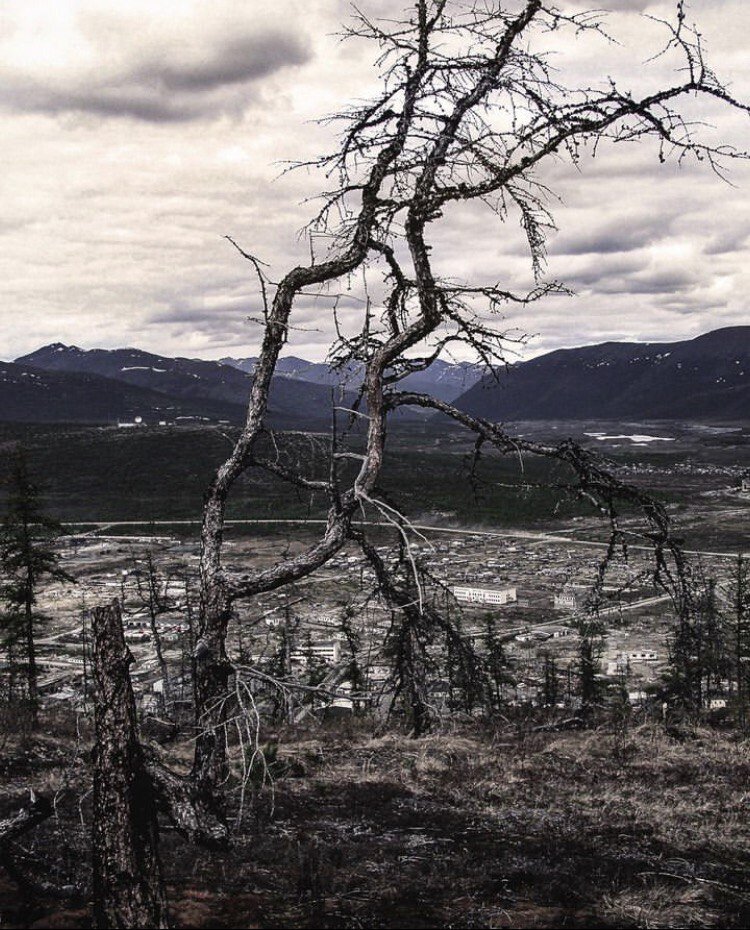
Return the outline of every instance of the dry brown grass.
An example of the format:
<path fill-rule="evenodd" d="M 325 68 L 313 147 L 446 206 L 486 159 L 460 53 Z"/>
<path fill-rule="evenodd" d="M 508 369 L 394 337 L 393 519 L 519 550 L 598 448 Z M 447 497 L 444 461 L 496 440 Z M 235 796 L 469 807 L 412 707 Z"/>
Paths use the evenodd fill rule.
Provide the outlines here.
<path fill-rule="evenodd" d="M 746 818 L 750 764 L 750 743 L 706 729 L 669 737 L 659 726 L 643 726 L 616 741 L 608 731 L 520 736 L 516 729 L 443 733 L 415 741 L 393 733 L 374 738 L 363 729 L 347 726 L 280 733 L 279 759 L 287 764 L 287 775 L 276 781 L 273 813 L 267 793 L 254 798 L 243 831 L 230 852 L 210 855 L 188 847 L 172 832 L 164 830 L 163 850 L 176 926 L 189 927 L 590 927 L 741 927 L 750 915 L 750 828 Z M 35 840 L 47 855 L 60 855 L 60 834 L 85 857 L 86 831 L 77 824 L 72 794 L 61 808 L 61 819 Z M 59 905 L 36 901 L 19 908 L 2 885 L 0 899 L 4 926 L 20 926 L 23 920 L 60 919 Z M 34 776 L 49 788 L 62 770 L 48 767 Z M 69 913 L 70 926 L 84 926 L 79 913 Z"/>

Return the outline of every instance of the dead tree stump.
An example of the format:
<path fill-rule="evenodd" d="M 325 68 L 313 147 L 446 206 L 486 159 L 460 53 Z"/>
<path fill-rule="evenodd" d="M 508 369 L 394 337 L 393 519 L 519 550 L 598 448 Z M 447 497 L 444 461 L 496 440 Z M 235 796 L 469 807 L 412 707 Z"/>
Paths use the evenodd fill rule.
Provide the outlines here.
<path fill-rule="evenodd" d="M 93 610 L 94 672 L 96 684 L 93 808 L 93 882 L 95 927 L 100 928 L 168 928 L 166 899 L 158 848 L 158 824 L 154 793 L 137 732 L 136 709 L 129 671 L 133 658 L 124 640 L 119 604 L 115 601 Z"/>

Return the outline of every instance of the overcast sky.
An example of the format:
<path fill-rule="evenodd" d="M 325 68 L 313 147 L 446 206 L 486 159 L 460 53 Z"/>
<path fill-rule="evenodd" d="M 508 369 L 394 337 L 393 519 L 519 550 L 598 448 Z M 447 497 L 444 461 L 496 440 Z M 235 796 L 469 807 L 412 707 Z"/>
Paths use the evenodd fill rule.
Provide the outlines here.
<path fill-rule="evenodd" d="M 297 234 L 314 208 L 303 202 L 324 184 L 314 173 L 278 176 L 281 163 L 331 148 L 332 131 L 312 121 L 374 88 L 373 48 L 341 43 L 333 35 L 348 15 L 348 3 L 330 0 L 4 0 L 0 6 L 0 288 L 2 292 L 2 357 L 12 358 L 54 340 L 88 347 L 133 345 L 167 354 L 212 357 L 254 354 L 258 332 L 246 319 L 258 310 L 251 270 L 222 237 L 227 233 L 271 264 L 276 277 L 308 254 Z M 573 287 L 575 297 L 551 299 L 514 323 L 534 334 L 531 352 L 610 339 L 683 339 L 720 326 L 748 323 L 750 208 L 750 171 L 745 163 L 733 166 L 730 187 L 701 166 L 660 165 L 653 147 L 618 146 L 583 161 L 578 171 L 559 164 L 545 176 L 564 200 L 556 212 L 560 231 L 551 242 L 549 273 Z M 567 39 L 559 48 L 559 64 L 588 84 L 614 72 L 636 88 L 658 85 L 670 63 L 643 64 L 659 47 L 659 31 L 637 11 L 667 15 L 675 4 L 638 0 L 602 0 L 594 5 L 612 10 L 610 29 L 623 43 L 618 48 Z M 494 229 L 475 210 L 456 211 L 440 244 L 449 272 L 467 277 L 522 282 L 528 267 L 516 225 Z M 750 102 L 750 4 L 745 0 L 694 0 L 690 12 L 702 26 L 711 63 L 736 95 Z M 329 334 L 324 308 L 304 307 L 305 326 L 293 339 L 294 354 L 323 358 Z M 709 135 L 750 149 L 749 120 L 718 108 L 704 114 L 716 125 Z M 380 12 L 394 0 L 365 0 L 363 8 Z"/>

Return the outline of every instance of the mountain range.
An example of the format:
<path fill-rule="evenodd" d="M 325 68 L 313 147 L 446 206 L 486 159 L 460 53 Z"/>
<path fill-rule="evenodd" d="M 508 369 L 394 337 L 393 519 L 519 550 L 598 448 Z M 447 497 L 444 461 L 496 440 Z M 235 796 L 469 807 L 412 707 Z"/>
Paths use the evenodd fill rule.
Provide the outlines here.
<path fill-rule="evenodd" d="M 494 420 L 627 419 L 750 420 L 750 325 L 720 329 L 691 340 L 667 343 L 636 343 L 616 342 L 554 351 L 489 375 L 474 364 L 437 361 L 425 371 L 410 375 L 401 385 L 429 393 L 468 412 Z M 108 423 L 142 417 L 146 423 L 187 417 L 238 422 L 243 421 L 256 358 L 226 358 L 215 361 L 167 357 L 132 348 L 85 350 L 56 342 L 10 362 L 0 362 L 0 421 Z M 325 429 L 329 426 L 333 389 L 343 377 L 324 364 L 288 356 L 280 360 L 270 394 L 269 421 L 276 428 Z M 346 405 L 361 378 L 361 369 L 352 367 L 344 373 Z"/>
<path fill-rule="evenodd" d="M 557 350 L 511 367 L 496 377 L 486 376 L 454 402 L 467 412 L 494 420 L 585 419 L 616 420 L 629 419 L 750 420 L 750 326 L 737 326 L 716 330 L 690 340 L 667 343 L 636 343 L 612 342 L 572 349 Z"/>
<path fill-rule="evenodd" d="M 141 417 L 145 422 L 174 421 L 180 418 L 224 420 L 238 424 L 244 420 L 256 359 L 224 359 L 214 361 L 157 355 L 135 348 L 86 350 L 56 342 L 7 363 L 0 363 L 0 421 L 113 423 Z M 325 364 L 289 357 L 280 359 L 269 397 L 269 424 L 280 429 L 327 429 L 330 425 L 332 400 L 349 407 L 361 377 L 361 369 L 353 367 L 343 375 Z M 438 362 L 428 372 L 411 375 L 408 382 L 414 390 L 429 390 L 444 399 L 453 400 L 482 376 L 478 366 Z M 343 381 L 343 396 L 332 391 Z"/>
<path fill-rule="evenodd" d="M 3 365 L 0 375 L 0 419 L 9 420 L 87 422 L 111 422 L 140 416 L 147 422 L 192 418 L 241 422 L 244 418 L 253 376 L 235 368 L 212 361 L 157 355 L 133 348 L 86 350 L 56 342 Z M 274 379 L 269 400 L 269 420 L 276 428 L 325 428 L 330 422 L 331 391 L 324 386 L 307 384 L 280 377 Z"/>
<path fill-rule="evenodd" d="M 441 400 L 451 402 L 478 382 L 484 373 L 484 368 L 476 363 L 466 362 L 451 363 L 437 358 L 426 371 L 411 373 L 400 383 L 404 389 L 430 393 Z M 332 370 L 327 363 L 313 362 L 292 356 L 279 359 L 276 371 L 277 375 L 333 388 L 342 382 L 355 389 L 362 379 L 363 366 L 350 364 L 344 371 Z M 220 359 L 221 363 L 252 374 L 257 362 L 257 357 L 239 358 L 227 357 Z"/>

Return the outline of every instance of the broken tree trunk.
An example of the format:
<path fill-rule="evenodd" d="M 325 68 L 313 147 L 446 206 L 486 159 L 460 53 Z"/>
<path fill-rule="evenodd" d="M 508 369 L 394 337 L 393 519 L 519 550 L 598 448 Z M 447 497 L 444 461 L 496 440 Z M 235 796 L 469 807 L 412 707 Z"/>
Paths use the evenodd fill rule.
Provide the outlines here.
<path fill-rule="evenodd" d="M 93 880 L 95 924 L 97 928 L 167 928 L 167 905 L 158 850 L 158 824 L 154 792 L 137 734 L 136 711 L 129 671 L 133 659 L 124 639 L 119 604 L 115 601 L 93 610 L 94 670 L 96 684 L 93 810 Z"/>
<path fill-rule="evenodd" d="M 231 670 L 226 651 L 226 638 L 231 609 L 223 582 L 215 578 L 209 582 L 204 579 L 198 630 L 199 637 L 194 654 L 194 681 L 198 735 L 196 740 L 192 777 L 200 795 L 202 805 L 221 821 L 226 817 L 224 789 L 228 776 L 225 727 L 227 715 L 227 700 Z"/>

